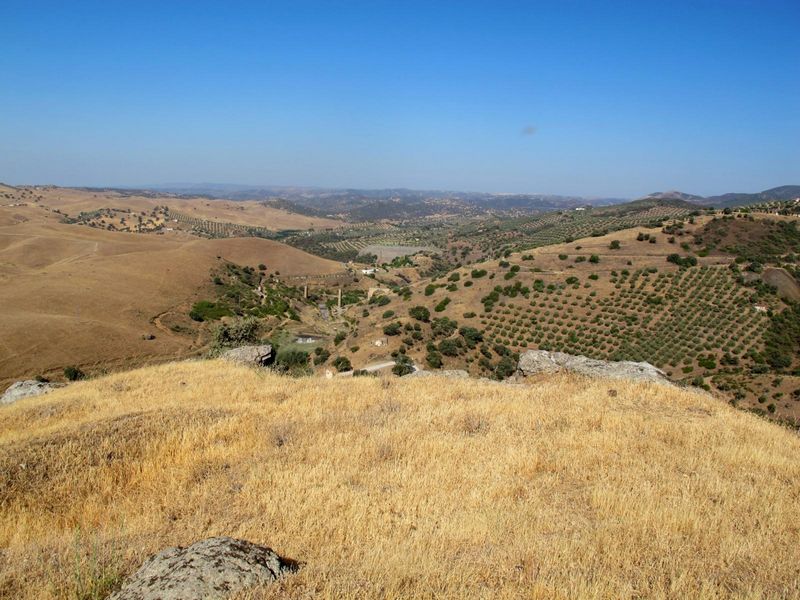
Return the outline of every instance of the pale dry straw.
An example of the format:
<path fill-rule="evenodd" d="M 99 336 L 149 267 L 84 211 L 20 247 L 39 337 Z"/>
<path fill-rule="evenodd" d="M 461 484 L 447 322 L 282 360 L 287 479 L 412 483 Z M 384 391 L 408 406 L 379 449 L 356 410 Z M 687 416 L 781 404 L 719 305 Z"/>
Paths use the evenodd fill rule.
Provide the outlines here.
<path fill-rule="evenodd" d="M 228 535 L 266 544 L 282 554 L 306 563 L 301 572 L 270 588 L 248 592 L 244 597 L 406 597 L 647 598 L 790 597 L 800 594 L 799 560 L 800 440 L 789 431 L 730 408 L 710 397 L 664 386 L 555 376 L 523 387 L 434 378 L 392 381 L 388 386 L 373 378 L 294 380 L 214 361 L 161 365 L 86 382 L 0 410 L 0 595 L 16 598 L 101 596 L 149 555 L 169 545 L 185 545 L 209 536 Z"/>

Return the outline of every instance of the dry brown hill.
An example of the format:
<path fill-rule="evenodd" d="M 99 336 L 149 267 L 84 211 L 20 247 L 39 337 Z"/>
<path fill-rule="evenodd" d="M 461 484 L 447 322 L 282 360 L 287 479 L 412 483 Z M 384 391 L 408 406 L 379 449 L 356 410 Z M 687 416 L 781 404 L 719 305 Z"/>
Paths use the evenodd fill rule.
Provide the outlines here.
<path fill-rule="evenodd" d="M 158 206 L 167 206 L 173 211 L 183 213 L 196 218 L 261 227 L 274 230 L 291 229 L 332 228 L 344 226 L 342 221 L 318 217 L 311 217 L 264 205 L 256 201 L 239 201 L 215 200 L 204 198 L 177 198 L 171 195 L 157 196 L 139 196 L 134 193 L 124 194 L 119 192 L 55 187 L 49 186 L 19 188 L 15 196 L 30 201 L 35 201 L 41 204 L 61 211 L 73 217 L 82 212 L 94 211 L 105 208 L 128 209 L 135 211 L 149 211 Z"/>
<path fill-rule="evenodd" d="M 660 385 L 550 376 L 529 387 L 439 379 L 291 379 L 210 361 L 163 365 L 84 382 L 0 410 L 0 596 L 11 598 L 100 597 L 154 551 L 216 535 L 229 535 L 265 544 L 306 565 L 273 589 L 255 591 L 250 598 L 791 598 L 800 596 L 797 550 L 800 540 L 796 509 L 800 493 L 800 440 L 793 433 L 703 395 Z"/>
<path fill-rule="evenodd" d="M 209 281 L 210 270 L 221 258 L 243 265 L 267 264 L 269 271 L 285 274 L 329 274 L 343 271 L 341 264 L 316 257 L 277 242 L 256 238 L 202 239 L 175 232 L 164 235 L 123 233 L 59 223 L 60 216 L 33 205 L 17 207 L 0 207 L 0 367 L 0 387 L 18 377 L 51 374 L 69 364 L 111 367 L 182 355 L 196 350 L 194 336 L 176 333 L 159 322 L 157 316 L 172 310 L 185 317 L 189 301 L 197 299 Z M 154 340 L 142 339 L 152 333 Z"/>

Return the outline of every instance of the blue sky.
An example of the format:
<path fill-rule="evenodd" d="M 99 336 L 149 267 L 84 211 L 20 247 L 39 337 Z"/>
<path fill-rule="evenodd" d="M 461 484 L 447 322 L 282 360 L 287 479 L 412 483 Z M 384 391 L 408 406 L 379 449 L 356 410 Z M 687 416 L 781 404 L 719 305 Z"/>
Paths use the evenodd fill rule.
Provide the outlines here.
<path fill-rule="evenodd" d="M 131 185 L 170 182 L 210 182 L 347 187 L 400 187 L 632 197 L 659 190 L 676 189 L 705 195 L 733 191 L 755 191 L 800 180 L 800 1 L 602 2 L 238 2 L 160 1 L 47 2 L 3 0 L 0 10 L 0 182 L 75 185 Z"/>

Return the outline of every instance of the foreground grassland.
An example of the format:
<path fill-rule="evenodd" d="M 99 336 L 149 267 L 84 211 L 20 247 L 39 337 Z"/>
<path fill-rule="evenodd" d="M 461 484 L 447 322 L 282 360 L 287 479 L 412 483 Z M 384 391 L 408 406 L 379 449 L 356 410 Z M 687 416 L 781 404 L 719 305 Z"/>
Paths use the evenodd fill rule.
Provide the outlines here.
<path fill-rule="evenodd" d="M 729 407 L 711 397 L 664 386 L 555 376 L 524 386 L 440 379 L 291 379 L 210 361 L 163 365 L 84 382 L 0 410 L 0 597 L 99 597 L 150 554 L 167 546 L 225 534 L 263 543 L 307 565 L 272 589 L 255 591 L 253 597 L 338 597 L 714 598 L 718 597 L 785 598 L 800 595 L 798 502 L 800 498 L 800 440 L 789 431 Z"/>

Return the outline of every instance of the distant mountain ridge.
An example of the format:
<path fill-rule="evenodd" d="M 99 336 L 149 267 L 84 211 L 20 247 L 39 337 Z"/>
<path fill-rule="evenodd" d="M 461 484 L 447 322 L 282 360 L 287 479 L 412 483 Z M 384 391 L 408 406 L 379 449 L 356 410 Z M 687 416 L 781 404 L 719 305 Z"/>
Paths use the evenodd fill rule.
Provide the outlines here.
<path fill-rule="evenodd" d="M 143 187 L 143 189 L 181 194 L 195 194 L 237 200 L 284 200 L 318 210 L 330 210 L 334 208 L 350 210 L 372 202 L 379 201 L 409 206 L 420 203 L 435 204 L 438 200 L 450 204 L 450 208 L 471 208 L 479 211 L 490 210 L 556 210 L 588 205 L 605 206 L 631 202 L 629 198 L 605 197 L 590 197 L 550 194 L 470 192 L 449 190 L 417 190 L 406 188 L 365 189 L 349 188 L 327 188 L 307 186 L 251 186 L 236 184 L 199 183 L 171 183 Z M 677 200 L 704 206 L 728 207 L 771 201 L 791 200 L 800 197 L 800 185 L 784 185 L 753 193 L 728 193 L 706 197 L 677 190 L 654 192 L 636 200 Z"/>
<path fill-rule="evenodd" d="M 677 191 L 658 192 L 647 195 L 639 200 L 679 200 L 703 206 L 710 206 L 722 208 L 749 205 L 763 202 L 793 200 L 800 197 L 800 185 L 785 185 L 754 193 L 728 193 L 720 195 L 704 197 Z"/>
<path fill-rule="evenodd" d="M 701 196 L 686 193 L 675 190 L 670 191 L 652 193 L 640 199 L 669 200 L 678 200 L 698 204 L 704 204 L 705 198 Z"/>
<path fill-rule="evenodd" d="M 717 196 L 708 197 L 704 200 L 711 205 L 721 207 L 738 206 L 763 202 L 776 201 L 792 200 L 800 197 L 800 185 L 785 185 L 766 190 L 758 193 L 730 193 Z"/>
<path fill-rule="evenodd" d="M 148 193 L 159 192 L 187 196 L 198 196 L 234 200 L 256 200 L 305 214 L 324 216 L 335 216 L 352 220 L 409 219 L 438 215 L 477 215 L 497 212 L 512 213 L 548 212 L 588 205 L 603 206 L 628 202 L 623 198 L 590 198 L 545 194 L 521 194 L 474 192 L 442 190 L 415 190 L 404 188 L 371 189 L 274 186 L 246 186 L 234 184 L 209 184 L 172 183 L 155 186 L 142 186 Z"/>

